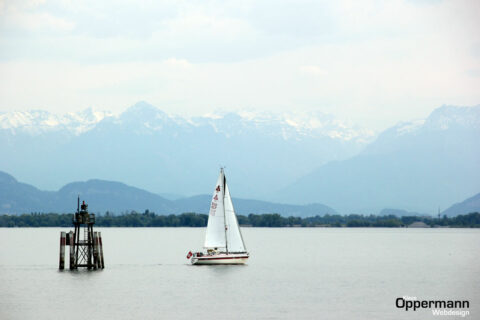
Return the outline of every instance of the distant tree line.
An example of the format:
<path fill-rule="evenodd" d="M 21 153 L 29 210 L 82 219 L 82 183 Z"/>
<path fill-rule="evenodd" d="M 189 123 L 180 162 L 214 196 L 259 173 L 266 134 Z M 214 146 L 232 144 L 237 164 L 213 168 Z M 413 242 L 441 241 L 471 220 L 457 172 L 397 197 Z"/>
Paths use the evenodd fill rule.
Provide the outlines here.
<path fill-rule="evenodd" d="M 429 226 L 473 228 L 480 228 L 480 213 L 476 212 L 449 218 L 445 216 L 436 218 L 425 216 L 407 216 L 399 217 L 392 215 L 381 216 L 352 214 L 348 215 L 329 215 L 304 218 L 296 217 L 284 217 L 277 214 L 251 214 L 247 216 L 237 215 L 239 225 L 257 227 L 406 227 L 415 222 L 423 222 Z M 142 214 L 134 211 L 117 215 L 107 212 L 103 215 L 97 215 L 95 225 L 101 227 L 206 227 L 208 220 L 208 214 L 186 213 L 175 215 L 160 215 L 146 210 Z M 67 227 L 72 226 L 73 214 L 41 213 L 31 213 L 19 215 L 0 215 L 0 227 Z"/>

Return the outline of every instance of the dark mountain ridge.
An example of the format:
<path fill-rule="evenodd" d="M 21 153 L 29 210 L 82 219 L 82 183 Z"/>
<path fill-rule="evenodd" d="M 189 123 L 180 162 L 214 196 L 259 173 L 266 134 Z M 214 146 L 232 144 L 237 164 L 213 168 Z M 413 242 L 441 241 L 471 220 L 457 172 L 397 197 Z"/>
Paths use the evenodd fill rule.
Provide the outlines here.
<path fill-rule="evenodd" d="M 211 197 L 207 195 L 202 195 L 179 199 L 172 201 L 153 193 L 118 182 L 94 179 L 83 182 L 74 182 L 66 185 L 57 191 L 43 191 L 27 184 L 18 182 L 13 176 L 0 171 L 0 213 L 7 214 L 17 214 L 35 212 L 51 212 L 66 213 L 75 211 L 77 195 L 87 202 L 91 211 L 97 213 L 104 213 L 108 211 L 119 214 L 120 213 L 132 211 L 142 212 L 147 209 L 158 214 L 177 214 L 186 212 L 207 213 L 210 205 Z M 237 214 L 264 213 L 278 213 L 285 216 L 298 216 L 302 217 L 329 214 L 336 214 L 335 210 L 322 204 L 298 205 L 293 205 L 274 203 L 264 201 L 233 198 Z"/>

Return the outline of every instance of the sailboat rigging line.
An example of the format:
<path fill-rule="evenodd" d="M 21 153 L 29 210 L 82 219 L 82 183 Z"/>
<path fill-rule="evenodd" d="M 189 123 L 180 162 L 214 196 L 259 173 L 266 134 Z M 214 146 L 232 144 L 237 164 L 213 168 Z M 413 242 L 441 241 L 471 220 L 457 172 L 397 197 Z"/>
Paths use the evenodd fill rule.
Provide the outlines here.
<path fill-rule="evenodd" d="M 233 216 L 236 222 L 236 226 L 237 225 L 240 237 L 240 239 L 241 239 L 244 250 L 245 251 L 247 251 L 243 238 L 243 236 L 241 230 L 238 226 L 239 226 L 238 220 L 235 214 Z M 233 202 L 232 205 L 233 207 Z M 234 212 L 233 209 L 232 211 Z M 231 201 L 233 201 L 232 199 Z"/>
<path fill-rule="evenodd" d="M 225 241 L 226 252 L 228 255 L 228 244 L 227 233 L 226 214 L 226 210 L 224 209 L 224 223 Z M 222 199 L 223 209 L 224 207 L 225 209 L 225 205 L 226 185 L 226 178 L 222 168 L 221 170 L 223 175 L 223 195 Z"/>

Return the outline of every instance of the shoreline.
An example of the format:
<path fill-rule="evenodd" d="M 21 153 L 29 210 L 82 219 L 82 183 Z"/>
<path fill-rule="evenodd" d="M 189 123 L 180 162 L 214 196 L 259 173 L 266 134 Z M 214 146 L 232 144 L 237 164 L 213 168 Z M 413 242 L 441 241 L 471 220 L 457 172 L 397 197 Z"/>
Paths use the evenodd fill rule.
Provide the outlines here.
<path fill-rule="evenodd" d="M 287 217 L 276 214 L 261 214 L 237 215 L 238 224 L 243 228 L 258 227 L 287 228 L 407 228 L 421 229 L 432 228 L 480 228 L 480 213 L 475 212 L 453 217 L 403 216 L 399 217 L 392 215 L 381 216 L 352 214 L 348 215 L 328 215 L 308 217 Z M 206 214 L 188 213 L 164 215 L 159 215 L 147 210 L 143 213 L 132 212 L 120 215 L 109 214 L 92 216 L 95 227 L 191 227 L 202 228 L 207 226 L 209 216 Z M 42 213 L 29 213 L 31 214 L 12 215 L 4 214 L 0 216 L 0 227 L 10 228 L 19 227 L 70 227 L 73 223 L 74 214 Z"/>

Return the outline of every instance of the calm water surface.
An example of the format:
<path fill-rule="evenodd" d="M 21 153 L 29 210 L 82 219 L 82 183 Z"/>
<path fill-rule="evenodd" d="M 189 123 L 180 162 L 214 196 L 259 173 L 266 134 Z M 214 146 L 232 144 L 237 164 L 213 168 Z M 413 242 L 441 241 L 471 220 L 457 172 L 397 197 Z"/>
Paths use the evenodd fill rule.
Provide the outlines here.
<path fill-rule="evenodd" d="M 406 312 L 395 307 L 395 299 L 404 295 L 415 296 L 421 299 L 470 300 L 470 319 L 480 319 L 480 229 L 400 229 L 292 228 L 287 229 L 243 228 L 242 232 L 251 257 L 247 266 L 191 266 L 185 257 L 188 250 L 201 249 L 205 229 L 186 228 L 96 228 L 102 232 L 106 267 L 103 271 L 58 271 L 59 232 L 69 228 L 43 228 L 39 229 L 0 229 L 0 319 L 218 319 L 440 319 L 457 317 L 433 316 L 430 310 L 410 311 Z M 68 249 L 65 262 L 68 268 Z"/>

